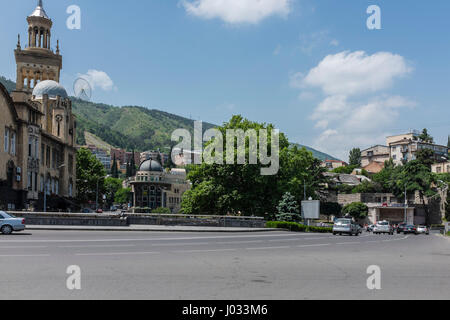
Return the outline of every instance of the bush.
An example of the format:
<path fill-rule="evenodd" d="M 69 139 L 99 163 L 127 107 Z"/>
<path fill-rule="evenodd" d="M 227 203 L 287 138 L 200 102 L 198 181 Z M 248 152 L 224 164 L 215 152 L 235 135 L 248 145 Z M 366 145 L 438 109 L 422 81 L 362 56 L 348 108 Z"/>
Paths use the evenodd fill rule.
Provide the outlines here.
<path fill-rule="evenodd" d="M 168 208 L 161 208 L 163 207 L 152 210 L 152 213 L 155 214 L 171 214 L 171 210 Z"/>
<path fill-rule="evenodd" d="M 266 227 L 269 228 L 287 229 L 288 230 L 298 232 L 303 232 L 322 233 L 332 233 L 332 228 L 326 227 L 321 227 L 307 226 L 302 224 L 291 222 L 270 221 L 266 223 Z"/>

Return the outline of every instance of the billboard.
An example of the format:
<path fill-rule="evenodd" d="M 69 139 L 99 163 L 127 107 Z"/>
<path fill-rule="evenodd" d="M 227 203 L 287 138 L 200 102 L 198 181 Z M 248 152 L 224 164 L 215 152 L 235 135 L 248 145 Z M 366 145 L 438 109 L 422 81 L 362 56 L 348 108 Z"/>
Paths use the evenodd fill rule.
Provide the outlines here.
<path fill-rule="evenodd" d="M 309 201 L 302 201 L 302 218 L 305 219 L 319 219 L 320 217 L 320 201 L 318 200 L 313 200 Z"/>

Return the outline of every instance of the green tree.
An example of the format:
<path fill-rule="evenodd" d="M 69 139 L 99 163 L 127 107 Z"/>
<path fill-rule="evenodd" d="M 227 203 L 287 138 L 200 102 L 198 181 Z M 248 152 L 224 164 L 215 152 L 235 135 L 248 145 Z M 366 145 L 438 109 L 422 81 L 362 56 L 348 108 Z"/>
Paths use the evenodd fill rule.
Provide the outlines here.
<path fill-rule="evenodd" d="M 131 188 L 122 188 L 118 190 L 115 195 L 115 203 L 122 204 L 127 204 L 130 202 L 131 196 Z"/>
<path fill-rule="evenodd" d="M 122 189 L 122 180 L 117 178 L 109 177 L 107 178 L 106 178 L 104 183 L 106 200 L 109 207 L 113 205 L 115 200 L 115 196 L 117 192 L 121 189 Z"/>
<path fill-rule="evenodd" d="M 433 150 L 429 148 L 425 148 L 420 150 L 416 153 L 416 160 L 420 162 L 422 164 L 430 168 L 430 170 L 432 166 L 435 162 L 435 155 Z"/>
<path fill-rule="evenodd" d="M 222 215 L 230 214 L 252 216 L 263 216 L 267 218 L 274 218 L 278 204 L 284 194 L 289 190 L 299 203 L 303 198 L 304 189 L 306 185 L 307 196 L 315 197 L 315 190 L 319 188 L 325 179 L 322 173 L 326 170 L 320 167 L 320 161 L 314 158 L 310 152 L 303 148 L 291 147 L 282 132 L 279 136 L 280 154 L 279 152 L 280 169 L 276 175 L 266 176 L 261 175 L 261 168 L 265 167 L 258 160 L 258 164 L 230 165 L 204 164 L 190 167 L 188 177 L 192 184 L 192 189 L 185 193 L 182 203 L 183 212 L 188 214 L 197 213 L 212 213 Z M 250 121 L 239 116 L 234 116 L 230 121 L 219 128 L 226 142 L 227 129 L 241 129 L 245 132 L 250 129 L 254 129 L 257 133 L 261 129 L 268 129 L 268 150 L 271 150 L 271 133 L 274 129 L 273 125 L 261 124 Z M 245 145 L 245 154 L 248 161 L 249 149 L 248 136 Z M 235 141 L 234 150 L 236 160 L 237 154 L 237 144 Z M 224 146 L 224 161 L 226 152 L 226 146 Z"/>
<path fill-rule="evenodd" d="M 333 173 L 344 174 L 350 174 L 356 169 L 360 166 L 356 165 L 348 165 L 350 166 L 345 166 L 339 167 L 337 168 L 332 171 Z"/>
<path fill-rule="evenodd" d="M 119 179 L 119 174 L 118 163 L 117 163 L 115 154 L 114 154 L 112 167 L 111 169 L 111 173 L 112 177 L 117 179 L 118 177 Z"/>
<path fill-rule="evenodd" d="M 152 211 L 153 214 L 171 214 L 171 210 L 169 208 L 165 208 L 162 207 L 154 209 Z"/>
<path fill-rule="evenodd" d="M 288 192 L 283 195 L 283 196 L 277 208 L 277 221 L 295 222 L 301 220 L 300 208 L 294 196 Z"/>
<path fill-rule="evenodd" d="M 338 203 L 334 202 L 321 202 L 320 209 L 321 215 L 325 215 L 328 217 L 328 221 L 329 220 L 331 216 L 339 217 L 341 215 L 343 207 Z"/>
<path fill-rule="evenodd" d="M 403 166 L 396 176 L 392 184 L 392 193 L 398 198 L 402 198 L 406 195 L 404 193 L 405 187 L 408 194 L 418 192 L 422 206 L 426 214 L 426 222 L 429 226 L 430 218 L 430 214 L 428 206 L 425 203 L 425 197 L 435 197 L 436 193 L 431 186 L 436 182 L 436 175 L 433 174 L 429 168 L 417 160 L 414 160 Z"/>
<path fill-rule="evenodd" d="M 421 142 L 428 143 L 434 143 L 434 138 L 428 133 L 428 129 L 424 128 L 422 132 L 420 136 L 419 135 L 419 139 Z"/>
<path fill-rule="evenodd" d="M 97 188 L 97 184 L 98 182 L 99 200 L 103 198 L 101 196 L 104 192 L 104 178 L 106 175 L 105 169 L 101 162 L 87 149 L 82 148 L 77 151 L 76 164 L 78 200 L 83 204 L 85 204 L 91 201 L 93 202 L 96 200 Z"/>
<path fill-rule="evenodd" d="M 356 220 L 366 218 L 368 214 L 368 207 L 366 204 L 359 202 L 355 202 L 345 206 L 342 211 L 343 214 L 347 216 L 348 215 L 356 219 Z"/>
<path fill-rule="evenodd" d="M 353 194 L 360 193 L 376 193 L 381 192 L 383 191 L 381 186 L 375 183 L 368 181 L 363 181 L 361 184 L 353 188 L 352 191 Z"/>
<path fill-rule="evenodd" d="M 349 160 L 349 165 L 352 166 L 361 167 L 361 160 L 362 156 L 361 151 L 359 148 L 355 148 L 350 151 Z"/>

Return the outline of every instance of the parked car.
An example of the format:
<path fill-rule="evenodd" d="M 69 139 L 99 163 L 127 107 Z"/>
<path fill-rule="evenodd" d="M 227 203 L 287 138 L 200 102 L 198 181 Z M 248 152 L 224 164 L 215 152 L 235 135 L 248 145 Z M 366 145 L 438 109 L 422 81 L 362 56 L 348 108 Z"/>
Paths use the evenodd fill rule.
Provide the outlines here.
<path fill-rule="evenodd" d="M 401 223 L 403 224 L 399 224 L 397 228 L 397 234 L 403 233 L 405 228 L 407 225 L 406 223 Z"/>
<path fill-rule="evenodd" d="M 94 211 L 92 209 L 88 208 L 83 208 L 81 212 L 85 214 L 90 213 L 94 213 Z"/>
<path fill-rule="evenodd" d="M 416 234 L 424 234 L 429 235 L 430 233 L 430 229 L 428 227 L 424 226 L 418 226 L 416 231 Z"/>
<path fill-rule="evenodd" d="M 379 221 L 375 226 L 373 232 L 375 234 L 388 234 L 393 235 L 394 233 L 394 229 L 392 225 L 387 221 Z"/>
<path fill-rule="evenodd" d="M 413 225 L 408 225 L 404 227 L 403 232 L 405 234 L 417 234 L 417 228 Z"/>
<path fill-rule="evenodd" d="M 13 232 L 19 232 L 25 230 L 25 219 L 21 218 L 17 218 L 12 215 L 5 213 L 7 212 L 0 211 L 0 232 L 3 234 L 8 235 L 12 233 Z"/>
<path fill-rule="evenodd" d="M 340 235 L 347 234 L 351 236 L 354 235 L 358 236 L 360 234 L 359 227 L 358 225 L 354 223 L 352 219 L 348 219 L 344 218 L 346 219 L 340 219 L 336 220 L 334 225 L 333 228 L 333 235 L 335 235 L 339 234 Z"/>
<path fill-rule="evenodd" d="M 98 214 L 102 214 L 103 213 L 103 209 L 97 209 L 96 212 Z"/>
<path fill-rule="evenodd" d="M 373 232 L 373 230 L 375 226 L 376 225 L 371 224 L 373 225 L 369 225 L 367 228 L 367 232 Z"/>
<path fill-rule="evenodd" d="M 362 227 L 358 224 L 356 224 L 357 230 L 358 230 L 358 234 L 362 234 L 363 232 L 363 227 Z"/>

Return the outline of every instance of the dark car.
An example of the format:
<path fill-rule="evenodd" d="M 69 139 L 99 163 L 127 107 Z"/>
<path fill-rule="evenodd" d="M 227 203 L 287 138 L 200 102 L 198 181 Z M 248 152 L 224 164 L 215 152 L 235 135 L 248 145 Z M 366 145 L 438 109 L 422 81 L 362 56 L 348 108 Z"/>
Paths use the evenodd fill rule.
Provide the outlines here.
<path fill-rule="evenodd" d="M 417 234 L 417 228 L 413 225 L 406 225 L 403 229 L 403 233 L 406 234 Z"/>
<path fill-rule="evenodd" d="M 399 224 L 397 228 L 397 234 L 403 233 L 405 228 L 406 226 L 407 228 L 407 224 L 405 223 L 401 223 L 403 224 Z"/>

